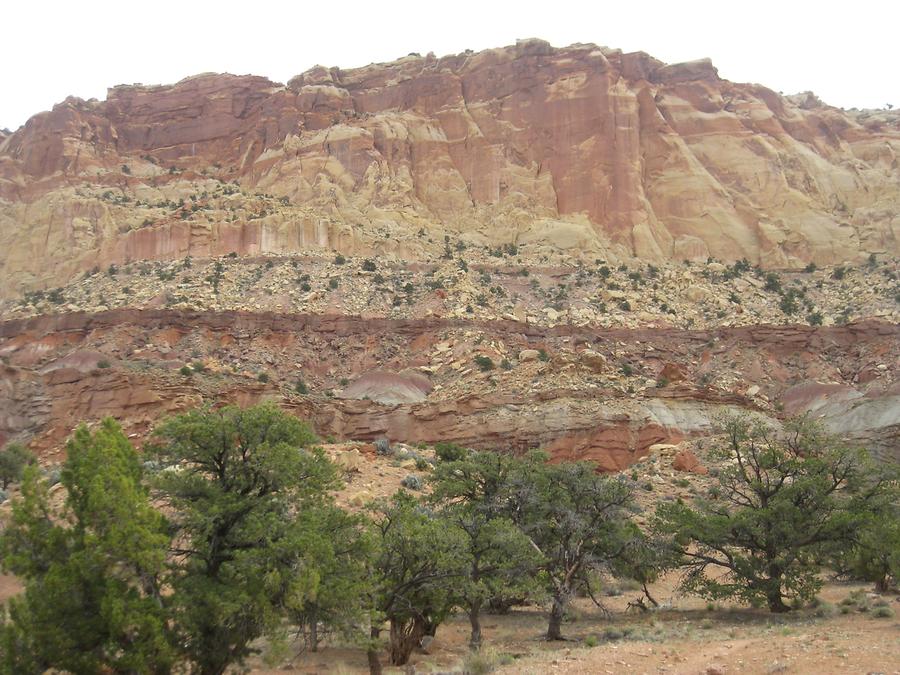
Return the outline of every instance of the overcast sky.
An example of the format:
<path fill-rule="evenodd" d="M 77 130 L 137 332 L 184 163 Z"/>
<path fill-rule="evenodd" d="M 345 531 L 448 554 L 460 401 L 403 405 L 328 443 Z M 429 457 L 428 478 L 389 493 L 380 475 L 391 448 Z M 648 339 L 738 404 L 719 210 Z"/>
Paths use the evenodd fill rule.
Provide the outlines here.
<path fill-rule="evenodd" d="M 675 62 L 710 56 L 723 78 L 744 82 L 758 82 L 785 93 L 813 90 L 827 103 L 842 107 L 882 107 L 889 102 L 900 106 L 900 57 L 896 32 L 900 15 L 900 0 L 841 2 L 794 0 L 740 2 L 692 0 L 540 1 L 459 0 L 427 1 L 247 1 L 156 0 L 137 2 L 6 0 L 0 8 L 0 127 L 16 128 L 32 115 L 69 96 L 104 98 L 108 86 L 124 83 L 172 83 L 188 75 L 209 71 L 258 74 L 282 82 L 314 65 L 350 67 L 391 60 L 411 52 L 444 54 L 502 46 L 524 37 L 543 37 L 556 47 L 586 41 L 630 51 L 643 50 L 664 61 Z"/>

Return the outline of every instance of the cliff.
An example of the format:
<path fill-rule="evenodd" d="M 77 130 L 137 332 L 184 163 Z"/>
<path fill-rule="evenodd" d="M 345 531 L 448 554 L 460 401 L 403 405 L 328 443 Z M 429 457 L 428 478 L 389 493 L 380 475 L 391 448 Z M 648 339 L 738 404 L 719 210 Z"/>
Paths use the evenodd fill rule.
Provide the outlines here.
<path fill-rule="evenodd" d="M 410 260 L 427 259 L 444 250 L 445 237 L 471 247 L 514 243 L 533 255 L 564 259 L 741 259 L 771 267 L 838 263 L 877 253 L 900 253 L 900 114 L 848 112 L 825 106 L 810 93 L 786 98 L 764 87 L 723 81 L 708 60 L 668 66 L 643 53 L 626 53 L 586 44 L 557 49 L 530 39 L 510 47 L 438 58 L 414 56 L 351 70 L 317 67 L 281 85 L 262 77 L 202 74 L 169 86 L 121 86 L 110 89 L 106 101 L 67 99 L 0 141 L 0 295 L 60 284 L 91 268 L 130 260 L 294 252 L 321 248 Z"/>

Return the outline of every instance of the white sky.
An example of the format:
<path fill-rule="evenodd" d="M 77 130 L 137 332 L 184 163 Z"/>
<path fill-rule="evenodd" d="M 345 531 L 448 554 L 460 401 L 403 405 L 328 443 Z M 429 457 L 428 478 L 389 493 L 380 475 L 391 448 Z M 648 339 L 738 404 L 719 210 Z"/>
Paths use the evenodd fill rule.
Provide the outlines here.
<path fill-rule="evenodd" d="M 890 102 L 900 107 L 900 54 L 896 42 L 900 7 L 899 0 L 861 0 L 851 3 L 828 0 L 756 0 L 749 2 L 690 0 L 543 1 L 447 0 L 435 3 L 424 0 L 306 2 L 173 0 L 59 0 L 6 0 L 0 10 L 0 127 L 15 129 L 34 113 L 46 110 L 69 95 L 104 98 L 108 86 L 124 83 L 171 83 L 189 75 L 209 71 L 258 74 L 282 82 L 316 64 L 346 68 L 395 59 L 410 52 L 444 54 L 502 46 L 524 37 L 541 37 L 557 47 L 585 41 L 629 51 L 642 50 L 671 63 L 710 56 L 723 78 L 741 82 L 758 82 L 784 93 L 812 90 L 828 103 L 843 107 L 881 107 Z"/>

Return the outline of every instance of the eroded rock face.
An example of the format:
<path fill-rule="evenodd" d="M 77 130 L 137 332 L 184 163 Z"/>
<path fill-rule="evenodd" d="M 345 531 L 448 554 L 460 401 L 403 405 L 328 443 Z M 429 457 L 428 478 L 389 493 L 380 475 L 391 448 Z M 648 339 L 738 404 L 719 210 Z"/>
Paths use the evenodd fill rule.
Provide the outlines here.
<path fill-rule="evenodd" d="M 40 454 L 57 453 L 75 425 L 112 415 L 139 441 L 161 417 L 206 403 L 227 402 L 248 405 L 271 399 L 312 423 L 320 435 L 371 442 L 381 438 L 409 443 L 453 441 L 472 447 L 516 451 L 543 446 L 559 459 L 590 459 L 608 471 L 622 469 L 660 445 L 709 435 L 716 416 L 743 408 L 777 417 L 774 407 L 762 408 L 741 392 L 752 371 L 773 401 L 783 397 L 787 412 L 813 411 L 840 434 L 842 425 L 888 457 L 896 460 L 898 386 L 891 372 L 900 360 L 900 327 L 876 321 L 839 327 L 763 326 L 716 330 L 546 328 L 509 321 L 395 320 L 337 316 L 155 310 L 121 310 L 102 313 L 50 315 L 0 323 L 0 445 L 11 439 L 26 440 Z M 686 374 L 686 381 L 660 389 L 652 387 L 631 391 L 643 377 L 577 366 L 584 343 L 609 363 L 613 358 L 636 363 L 638 354 L 651 354 L 662 363 L 678 365 Z M 508 370 L 480 371 L 470 360 L 475 339 L 481 347 L 518 354 L 541 344 L 553 358 L 517 361 Z M 873 362 L 882 376 L 855 390 L 850 383 Z M 793 383 L 825 375 L 839 384 L 796 388 Z M 711 365 L 720 371 L 719 384 L 703 385 L 698 375 Z M 376 400 L 376 396 L 414 390 L 419 392 L 412 401 Z M 202 361 L 204 369 L 188 377 L 178 372 L 181 364 Z M 345 386 L 356 398 L 332 396 L 345 376 L 351 383 Z M 300 375 L 309 387 L 309 394 L 297 394 L 294 384 Z M 429 377 L 403 370 L 413 364 L 430 373 Z M 649 360 L 642 366 L 649 374 L 658 368 Z M 258 372 L 272 373 L 266 384 L 258 380 Z M 823 397 L 839 406 L 819 405 Z"/>
<path fill-rule="evenodd" d="M 397 373 L 374 371 L 363 375 L 350 384 L 339 393 L 339 398 L 361 400 L 370 400 L 384 404 L 418 403 L 425 400 L 432 387 L 427 378 L 420 373 L 411 372 Z"/>
<path fill-rule="evenodd" d="M 113 87 L 104 102 L 67 99 L 0 142 L 0 290 L 56 285 L 89 268 L 132 259 L 289 252 L 322 246 L 352 253 L 392 253 L 409 260 L 440 250 L 445 232 L 484 246 L 511 243 L 588 258 L 635 255 L 645 259 L 746 259 L 773 266 L 842 261 L 873 252 L 900 252 L 900 114 L 886 113 L 868 117 L 827 107 L 813 97 L 785 98 L 763 87 L 722 81 L 709 60 L 668 66 L 646 55 L 580 44 L 558 50 L 533 39 L 510 47 L 444 57 L 412 57 L 351 70 L 315 68 L 281 86 L 262 77 L 204 74 L 167 86 Z"/>

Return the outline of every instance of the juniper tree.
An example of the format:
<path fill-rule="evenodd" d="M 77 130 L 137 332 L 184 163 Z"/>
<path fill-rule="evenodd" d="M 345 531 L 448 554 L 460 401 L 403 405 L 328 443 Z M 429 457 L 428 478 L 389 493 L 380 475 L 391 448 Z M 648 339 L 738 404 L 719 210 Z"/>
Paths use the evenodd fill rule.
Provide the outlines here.
<path fill-rule="evenodd" d="M 759 421 L 744 417 L 729 417 L 723 423 L 726 442 L 717 455 L 728 463 L 718 474 L 718 485 L 693 506 L 681 502 L 659 505 L 656 517 L 656 530 L 675 534 L 671 542 L 686 572 L 682 587 L 711 599 L 736 598 L 752 602 L 763 600 L 772 612 L 787 612 L 790 608 L 785 600 L 810 600 L 822 584 L 819 573 L 830 549 L 853 544 L 888 485 L 884 479 L 871 476 L 865 453 L 845 446 L 805 418 L 788 421 L 781 434 Z"/>
<path fill-rule="evenodd" d="M 373 525 L 375 553 L 370 563 L 373 586 L 371 593 L 372 618 L 368 658 L 371 672 L 381 672 L 376 646 L 383 621 L 389 622 L 390 638 L 390 660 L 393 665 L 405 665 L 413 649 L 445 619 L 458 601 L 458 586 L 464 575 L 467 563 L 465 537 L 458 528 L 420 505 L 409 493 L 400 490 L 389 502 L 378 505 L 373 512 Z"/>
<path fill-rule="evenodd" d="M 317 535 L 298 514 L 325 505 L 327 491 L 336 486 L 336 469 L 319 448 L 311 447 L 316 438 L 307 425 L 269 403 L 242 410 L 231 406 L 217 410 L 201 409 L 166 420 L 154 432 L 154 444 L 149 447 L 163 467 L 156 479 L 158 494 L 172 513 L 174 543 L 171 552 L 172 615 L 184 655 L 203 675 L 220 675 L 232 664 L 239 664 L 256 649 L 251 645 L 257 638 L 282 628 L 282 616 L 289 606 L 295 606 L 315 588 L 315 570 L 297 566 L 298 551 Z"/>
<path fill-rule="evenodd" d="M 351 637 L 364 618 L 367 610 L 364 600 L 372 585 L 367 573 L 367 564 L 372 554 L 372 541 L 366 528 L 367 522 L 363 517 L 350 514 L 331 504 L 324 504 L 314 509 L 307 509 L 300 513 L 299 531 L 307 534 L 302 541 L 297 541 L 295 568 L 309 577 L 310 582 L 302 594 L 287 599 L 288 617 L 304 634 L 310 651 L 317 651 L 319 642 L 325 635 L 335 633 Z"/>
<path fill-rule="evenodd" d="M 900 581 L 900 484 L 895 468 L 889 478 L 889 487 L 885 490 L 880 504 L 875 502 L 866 523 L 858 531 L 856 540 L 838 555 L 838 563 L 847 569 L 852 576 L 874 582 L 876 591 L 884 593 L 888 591 Z M 886 473 L 890 469 L 883 469 Z"/>
<path fill-rule="evenodd" d="M 0 539 L 3 568 L 24 580 L 25 593 L 9 601 L 9 621 L 0 629 L 3 673 L 42 672 L 48 669 L 78 673 L 169 673 L 174 657 L 159 585 L 168 543 L 163 516 L 151 507 L 147 491 L 141 484 L 142 467 L 135 452 L 116 422 L 107 418 L 93 434 L 83 424 L 66 444 L 67 458 L 60 476 L 67 497 L 61 508 L 56 506 L 35 465 L 27 467 L 20 500 L 14 501 L 11 521 Z"/>
<path fill-rule="evenodd" d="M 22 443 L 13 442 L 6 445 L 0 452 L 0 486 L 3 490 L 7 489 L 10 483 L 20 480 L 26 466 L 34 461 L 34 457 Z"/>
<path fill-rule="evenodd" d="M 523 463 L 516 479 L 517 486 L 511 506 L 513 518 L 530 538 L 543 557 L 541 568 L 546 590 L 551 598 L 551 607 L 546 637 L 551 640 L 562 640 L 561 626 L 568 604 L 577 591 L 582 589 L 594 598 L 591 582 L 592 573 L 604 569 L 610 570 L 615 562 L 620 559 L 635 537 L 629 509 L 633 500 L 631 488 L 621 478 L 599 475 L 595 465 L 589 462 L 545 464 L 539 455 L 532 455 L 529 461 Z"/>
<path fill-rule="evenodd" d="M 508 516 L 513 495 L 512 477 L 521 461 L 505 454 L 493 452 L 471 452 L 456 459 L 438 464 L 431 478 L 433 486 L 431 501 L 441 508 L 441 515 L 461 530 L 466 550 L 466 570 L 459 588 L 460 600 L 468 615 L 471 627 L 470 648 L 477 651 L 482 645 L 481 609 L 494 598 L 527 595 L 535 585 L 534 576 L 541 558 L 533 544 Z"/>

